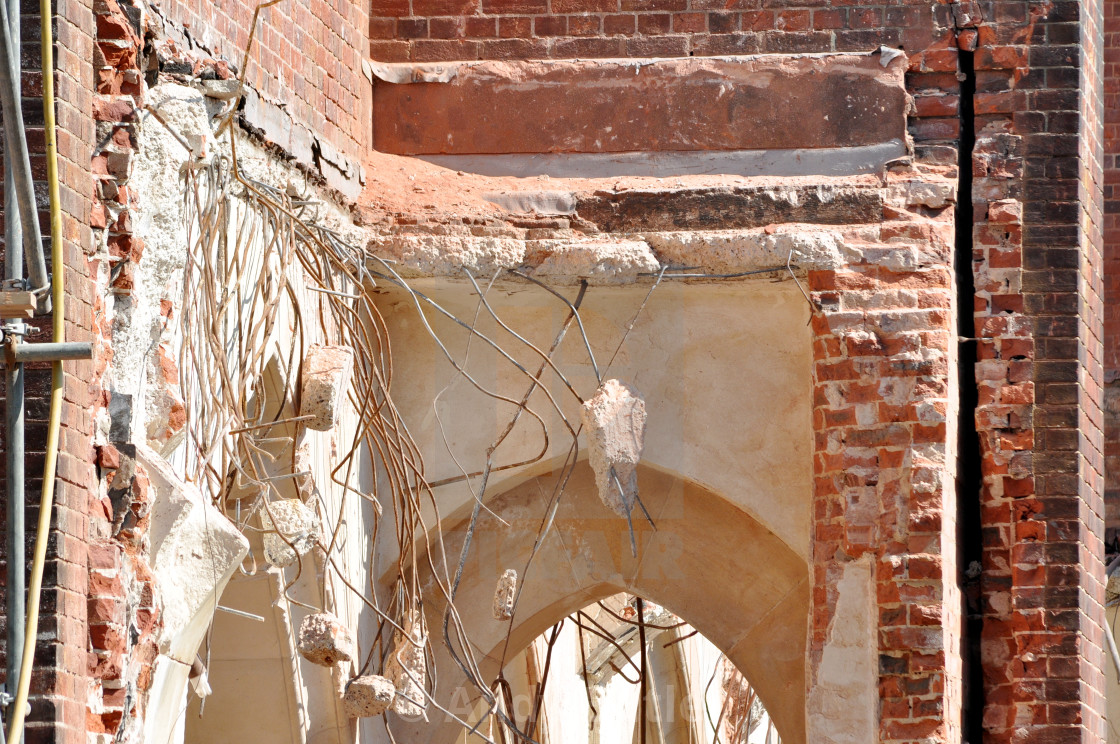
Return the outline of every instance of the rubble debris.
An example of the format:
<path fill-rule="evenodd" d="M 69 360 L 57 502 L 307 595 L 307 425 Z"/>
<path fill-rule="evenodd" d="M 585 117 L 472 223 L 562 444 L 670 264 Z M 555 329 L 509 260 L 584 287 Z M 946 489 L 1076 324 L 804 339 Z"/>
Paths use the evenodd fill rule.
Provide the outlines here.
<path fill-rule="evenodd" d="M 512 617 L 517 584 L 517 571 L 508 568 L 499 579 L 496 587 L 493 604 L 493 615 L 496 620 L 503 621 L 508 620 Z"/>
<path fill-rule="evenodd" d="M 343 707 L 348 717 L 352 718 L 371 717 L 380 715 L 386 711 L 393 702 L 396 694 L 395 688 L 392 682 L 384 677 L 376 675 L 369 675 L 355 678 L 348 683 L 343 698 Z"/>
<path fill-rule="evenodd" d="M 265 504 L 261 510 L 261 524 L 264 531 L 263 542 L 265 558 L 272 565 L 282 568 L 290 565 L 311 550 L 318 541 L 320 529 L 318 519 L 314 511 L 298 499 L 281 499 Z"/>
<path fill-rule="evenodd" d="M 536 252 L 544 257 L 532 273 L 538 279 L 553 281 L 569 280 L 576 277 L 585 278 L 595 284 L 622 283 L 635 280 L 643 273 L 656 273 L 661 267 L 646 241 L 640 240 L 612 240 L 597 239 L 593 240 L 558 241 L 540 241 Z"/>
<path fill-rule="evenodd" d="M 300 624 L 298 642 L 299 653 L 306 659 L 315 664 L 329 667 L 340 662 L 350 661 L 353 656 L 353 640 L 348 630 L 332 613 L 324 613 L 308 614 Z"/>
<path fill-rule="evenodd" d="M 405 633 L 396 632 L 394 646 L 385 669 L 385 676 L 392 680 L 397 692 L 392 709 L 399 715 L 416 718 L 423 715 L 427 705 L 424 687 L 426 682 L 425 651 L 427 635 L 421 614 L 413 609 L 403 624 Z"/>
<path fill-rule="evenodd" d="M 202 80 L 200 84 L 203 94 L 208 97 L 223 100 L 231 100 L 241 94 L 241 82 L 234 78 L 229 79 L 220 79 Z"/>
<path fill-rule="evenodd" d="M 310 436 L 310 430 L 303 428 L 295 443 L 295 447 L 293 459 L 294 481 L 300 499 L 306 503 L 311 501 L 318 491 L 312 474 L 313 458 L 312 442 Z"/>
<path fill-rule="evenodd" d="M 308 428 L 320 431 L 327 431 L 333 428 L 338 422 L 353 366 L 353 351 L 346 346 L 311 345 L 303 364 L 301 383 L 300 415 L 313 417 L 304 422 Z"/>
<path fill-rule="evenodd" d="M 595 395 L 584 403 L 581 413 L 581 419 L 586 430 L 590 464 L 595 474 L 600 497 L 604 504 L 621 516 L 628 517 L 637 499 L 637 466 L 640 460 L 644 440 L 646 417 L 645 403 L 639 393 L 630 386 L 615 379 L 603 381 Z"/>

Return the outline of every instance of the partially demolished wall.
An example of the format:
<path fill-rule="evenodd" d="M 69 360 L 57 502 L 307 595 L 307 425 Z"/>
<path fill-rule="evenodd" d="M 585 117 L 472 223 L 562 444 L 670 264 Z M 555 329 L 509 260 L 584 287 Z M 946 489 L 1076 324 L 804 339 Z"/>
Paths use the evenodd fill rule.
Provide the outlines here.
<path fill-rule="evenodd" d="M 62 481 L 29 739 L 138 742 L 184 731 L 161 713 L 181 706 L 184 686 L 206 674 L 190 658 L 221 587 L 259 538 L 212 528 L 207 500 L 175 471 L 192 423 L 191 386 L 180 355 L 181 283 L 191 220 L 180 199 L 181 166 L 226 156 L 233 136 L 253 177 L 298 202 L 324 201 L 326 224 L 352 235 L 418 287 L 469 296 L 464 269 L 515 297 L 535 281 L 562 288 L 651 285 L 669 271 L 742 282 L 778 279 L 808 317 L 807 484 L 800 506 L 748 494 L 750 522 L 720 511 L 734 485 L 707 482 L 691 501 L 792 555 L 773 617 L 804 618 L 807 632 L 781 639 L 798 653 L 782 659 L 755 656 L 744 628 L 714 633 L 748 669 L 771 663 L 804 675 L 763 690 L 786 739 L 912 741 L 1101 739 L 1103 456 L 1101 437 L 1100 162 L 1095 67 L 1100 52 L 1099 3 L 952 4 L 874 8 L 805 5 L 711 8 L 696 0 L 454 3 L 376 0 L 371 7 L 285 1 L 253 23 L 253 3 L 107 3 L 59 6 L 61 152 L 72 339 L 93 335 L 97 361 L 68 368 Z M 681 159 L 641 177 L 550 179 L 536 160 L 487 160 L 507 176 L 535 167 L 529 187 L 471 174 L 481 156 L 543 155 L 501 145 L 425 154 L 469 157 L 446 168 L 367 152 L 396 120 L 371 102 L 409 97 L 375 73 L 392 62 L 440 96 L 426 63 L 615 57 L 687 57 L 761 53 L 876 53 L 905 87 L 907 114 L 900 161 L 879 155 L 862 176 L 799 171 L 777 184 L 679 174 Z M 272 632 L 293 686 L 289 726 L 317 737 L 354 736 L 341 701 L 342 686 L 362 665 L 306 669 L 294 651 L 295 617 L 285 610 Z M 277 602 L 286 595 L 319 608 L 331 603 L 360 638 L 372 628 L 350 589 L 322 578 L 333 571 L 309 558 L 309 576 L 253 586 Z M 285 496 L 301 500 L 332 487 L 309 476 L 338 442 L 329 433 L 303 450 Z M 418 413 L 437 398 L 417 344 L 400 362 L 424 382 L 403 397 Z M 224 557 L 200 572 L 172 535 L 206 535 Z M 591 134 L 556 152 L 578 171 L 603 149 Z M 380 301 L 401 319 L 414 295 L 383 286 Z M 681 467 L 665 493 L 691 492 L 704 475 Z M 493 583 L 509 565 L 467 578 L 488 587 L 479 610 L 489 619 Z M 244 104 L 225 131 L 214 132 L 212 116 L 244 94 Z M 259 34 L 246 90 L 236 83 L 251 33 Z M 658 433 L 651 413 L 649 453 L 680 439 L 671 427 Z M 361 577 L 366 546 L 355 540 L 354 564 L 332 575 Z M 533 500 L 509 481 L 511 518 Z M 282 371 L 267 382 L 285 400 L 292 380 Z M 166 611 L 173 591 L 184 596 L 181 615 Z M 528 622 L 517 630 L 519 644 L 541 630 Z M 380 557 L 395 560 L 401 546 L 389 540 Z M 737 473 L 723 445 L 719 469 Z M 604 581 L 589 560 L 588 582 Z M 557 610 L 539 597 L 540 617 Z M 424 447 L 440 442 L 428 425 Z"/>

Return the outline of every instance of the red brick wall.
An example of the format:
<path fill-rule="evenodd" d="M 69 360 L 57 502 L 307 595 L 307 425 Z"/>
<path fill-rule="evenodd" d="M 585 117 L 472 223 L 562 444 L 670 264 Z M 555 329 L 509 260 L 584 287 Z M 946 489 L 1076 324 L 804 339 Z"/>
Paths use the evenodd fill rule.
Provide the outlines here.
<path fill-rule="evenodd" d="M 1104 244 L 1103 255 L 1104 277 L 1104 351 L 1105 410 L 1106 506 L 1110 548 L 1115 552 L 1120 552 L 1120 541 L 1116 540 L 1120 529 L 1120 1 L 1105 0 L 1104 89 L 1103 107 L 1105 114 L 1104 139 Z"/>
<path fill-rule="evenodd" d="M 924 49 L 949 22 L 948 6 L 910 1 L 890 6 L 860 6 L 804 0 L 617 0 L 372 0 L 370 24 L 371 57 L 383 62 L 488 59 L 675 56 L 871 50 L 882 44 L 914 50 Z"/>
<path fill-rule="evenodd" d="M 359 162 L 370 137 L 370 85 L 360 69 L 367 48 L 368 4 L 346 0 L 285 0 L 261 12 L 247 83 L 266 100 L 284 105 L 294 121 L 307 127 L 347 157 Z M 150 9 L 168 22 L 164 34 L 193 42 L 201 53 L 226 61 L 239 73 L 257 3 L 250 0 L 217 3 L 210 0 L 159 0 L 150 4 Z"/>
<path fill-rule="evenodd" d="M 1104 167 L 1103 127 L 1105 114 L 1103 96 L 1104 17 L 1102 0 L 1085 0 L 1081 7 L 1079 131 L 1079 218 L 1082 259 L 1079 268 L 1078 294 L 1081 300 L 1078 336 L 1084 345 L 1077 358 L 1083 363 L 1078 405 L 1080 497 L 1078 516 L 1078 541 L 1081 553 L 1076 561 L 1082 572 L 1078 583 L 1085 595 L 1078 600 L 1083 612 L 1079 640 L 1082 663 L 1078 718 L 1091 738 L 1107 739 L 1109 728 L 1105 717 L 1106 673 L 1114 672 L 1106 658 L 1104 633 L 1111 633 L 1105 614 L 1104 544 L 1106 511 L 1103 403 L 1105 346 L 1104 321 L 1104 207 L 1103 203 Z"/>
<path fill-rule="evenodd" d="M 981 577 L 986 741 L 1102 741 L 1101 588 L 1103 541 L 1099 384 L 1100 375 L 1099 105 L 1090 71 L 1098 48 L 1095 3 L 1056 2 L 1045 5 L 1002 5 L 978 27 L 976 150 L 973 157 L 975 220 L 976 334 L 979 338 L 981 399 L 977 414 L 983 457 L 983 573 Z M 1004 207 L 1022 206 L 1022 222 Z"/>
<path fill-rule="evenodd" d="M 36 673 L 32 681 L 31 709 L 25 741 L 86 744 L 85 706 L 88 638 L 86 625 L 88 504 L 95 481 L 92 465 L 92 407 L 98 391 L 90 385 L 91 363 L 67 362 L 64 366 L 64 398 L 55 501 L 41 604 L 42 613 L 35 655 Z M 92 287 L 86 262 L 94 247 L 88 221 L 92 187 L 88 158 L 93 145 L 92 96 L 93 0 L 58 0 L 55 7 L 56 117 L 66 291 L 66 333 L 69 340 L 90 340 Z M 27 486 L 27 511 L 29 563 L 40 490 L 51 372 L 48 365 L 28 369 Z M 23 84 L 34 176 L 45 178 L 41 106 L 42 79 L 39 70 L 38 15 L 24 15 Z M 34 322 L 43 332 L 32 340 L 49 340 L 50 317 Z M 40 217 L 45 238 L 50 228 L 45 202 Z"/>

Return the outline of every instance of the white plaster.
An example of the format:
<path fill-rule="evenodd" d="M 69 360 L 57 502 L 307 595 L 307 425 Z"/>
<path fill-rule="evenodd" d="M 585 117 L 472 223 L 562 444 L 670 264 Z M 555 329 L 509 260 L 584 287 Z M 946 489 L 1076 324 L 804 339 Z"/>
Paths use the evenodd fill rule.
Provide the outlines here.
<path fill-rule="evenodd" d="M 876 637 L 877 619 L 874 598 L 872 565 L 869 556 L 844 564 L 843 573 L 835 588 L 836 598 L 835 608 L 819 665 L 815 671 L 815 681 L 811 684 L 807 704 L 808 740 L 814 744 L 874 744 L 878 739 L 878 649 Z"/>
<path fill-rule="evenodd" d="M 248 541 L 224 515 L 199 493 L 193 485 L 182 482 L 167 463 L 158 454 L 142 445 L 137 445 L 137 460 L 147 470 L 154 496 L 150 518 L 151 563 L 161 601 L 162 624 L 159 639 L 160 651 L 183 663 L 190 664 L 224 586 L 248 550 Z"/>
<path fill-rule="evenodd" d="M 660 261 L 671 266 L 700 266 L 700 270 L 713 273 L 734 273 L 776 267 L 784 267 L 788 261 L 799 268 L 832 269 L 859 260 L 862 254 L 859 248 L 851 245 L 838 230 L 801 225 L 767 229 L 712 231 L 687 231 L 648 233 L 644 235 Z"/>
<path fill-rule="evenodd" d="M 137 460 L 147 470 L 153 495 L 150 519 L 151 562 L 162 621 L 157 638 L 161 655 L 157 661 L 145 722 L 145 741 L 178 741 L 182 734 L 180 719 L 188 672 L 226 584 L 248 550 L 248 541 L 220 511 L 202 497 L 194 486 L 182 482 L 160 456 L 143 445 L 137 445 Z"/>
<path fill-rule="evenodd" d="M 135 271 L 131 295 L 117 297 L 114 303 L 113 354 L 110 377 L 112 391 L 133 396 L 132 431 L 136 439 L 147 438 L 150 423 L 166 420 L 168 402 L 159 392 L 164 383 L 156 349 L 164 335 L 166 319 L 161 315 L 161 299 L 181 296 L 182 273 L 186 262 L 188 237 L 180 169 L 193 155 L 179 140 L 206 142 L 212 136 L 203 95 L 193 88 L 174 84 L 162 84 L 148 91 L 148 106 L 157 111 L 163 122 L 149 115 L 137 129 L 138 153 L 128 186 L 139 198 L 135 211 L 134 234 L 144 242 L 142 257 Z M 164 442 L 151 440 L 151 445 L 162 450 Z"/>

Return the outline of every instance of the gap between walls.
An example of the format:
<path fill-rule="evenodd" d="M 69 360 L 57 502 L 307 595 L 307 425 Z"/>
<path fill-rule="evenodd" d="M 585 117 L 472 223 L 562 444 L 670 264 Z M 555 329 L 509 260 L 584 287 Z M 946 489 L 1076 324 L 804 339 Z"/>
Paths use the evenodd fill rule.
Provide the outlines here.
<path fill-rule="evenodd" d="M 962 590 L 963 740 L 966 744 L 979 744 L 983 741 L 984 685 L 981 652 L 983 617 L 981 585 L 983 546 L 981 506 L 982 480 L 980 440 L 976 422 L 978 395 L 976 368 L 978 352 L 975 334 L 975 290 L 973 254 L 974 209 L 972 199 L 972 164 L 975 141 L 975 105 L 976 81 L 974 52 L 961 49 L 957 54 L 960 76 L 957 210 L 955 214 L 955 272 L 958 313 L 958 466 L 956 478 L 959 582 Z"/>

